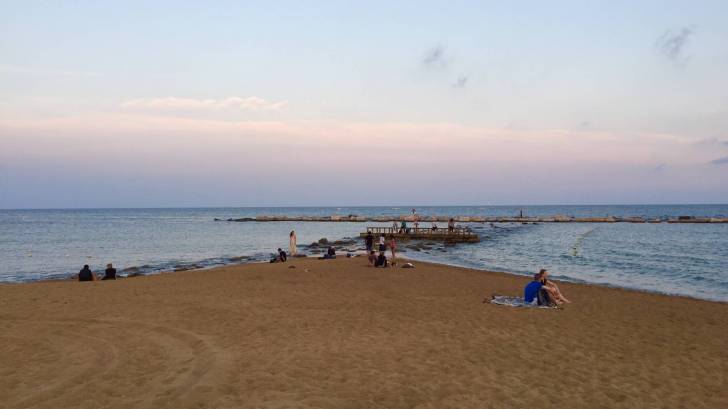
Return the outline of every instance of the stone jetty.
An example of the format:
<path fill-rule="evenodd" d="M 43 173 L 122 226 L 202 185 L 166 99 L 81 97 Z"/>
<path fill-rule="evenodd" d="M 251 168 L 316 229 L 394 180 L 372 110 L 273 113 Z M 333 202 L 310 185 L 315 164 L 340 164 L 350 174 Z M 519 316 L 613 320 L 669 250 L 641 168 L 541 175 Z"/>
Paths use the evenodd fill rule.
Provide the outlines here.
<path fill-rule="evenodd" d="M 405 228 L 381 227 L 367 227 L 367 231 L 359 234 L 362 239 L 371 233 L 375 237 L 382 235 L 389 237 L 394 237 L 398 240 L 417 240 L 440 241 L 448 243 L 476 243 L 480 241 L 479 236 L 467 228 L 458 227 L 448 228 L 413 228 L 409 227 Z"/>
<path fill-rule="evenodd" d="M 664 223 L 728 223 L 728 218 L 682 216 L 675 218 L 656 218 L 648 219 L 636 216 L 630 217 L 607 216 L 603 217 L 577 217 L 561 215 L 529 217 L 480 216 L 433 215 L 429 216 L 417 216 L 417 220 L 421 223 L 447 223 L 451 218 L 460 223 Z M 309 216 L 269 215 L 260 215 L 255 217 L 221 219 L 215 218 L 214 221 L 243 222 L 375 222 L 388 223 L 406 221 L 411 223 L 416 220 L 412 215 L 395 216 L 391 215 L 373 216 L 349 215 Z"/>

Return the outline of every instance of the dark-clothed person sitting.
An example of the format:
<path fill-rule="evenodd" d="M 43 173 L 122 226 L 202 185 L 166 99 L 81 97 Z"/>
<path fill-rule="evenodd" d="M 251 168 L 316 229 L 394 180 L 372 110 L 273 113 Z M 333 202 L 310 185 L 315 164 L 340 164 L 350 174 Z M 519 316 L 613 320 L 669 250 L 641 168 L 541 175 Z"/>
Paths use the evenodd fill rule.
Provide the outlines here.
<path fill-rule="evenodd" d="M 117 270 L 115 269 L 111 263 L 108 263 L 105 272 L 105 274 L 102 280 L 115 280 L 116 278 L 116 274 Z"/>
<path fill-rule="evenodd" d="M 334 247 L 333 246 L 329 246 L 327 250 L 326 254 L 324 254 L 322 258 L 325 259 L 335 259 L 336 257 L 336 251 Z"/>
<path fill-rule="evenodd" d="M 285 251 L 278 247 L 279 259 L 282 262 L 286 262 L 287 258 L 287 255 Z"/>
<path fill-rule="evenodd" d="M 377 258 L 375 263 L 375 267 L 383 267 L 381 268 L 387 267 L 387 259 L 384 253 L 385 252 L 380 252 L 378 257 Z"/>
<path fill-rule="evenodd" d="M 88 265 L 84 265 L 82 269 L 79 272 L 78 277 L 79 281 L 93 281 L 95 277 L 93 273 L 90 269 Z"/>

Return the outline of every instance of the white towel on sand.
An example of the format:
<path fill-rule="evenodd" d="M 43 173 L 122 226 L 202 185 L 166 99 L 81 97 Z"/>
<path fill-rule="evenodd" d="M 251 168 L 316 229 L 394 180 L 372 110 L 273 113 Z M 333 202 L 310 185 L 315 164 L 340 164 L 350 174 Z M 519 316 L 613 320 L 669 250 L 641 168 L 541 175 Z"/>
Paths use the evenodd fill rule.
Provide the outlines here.
<path fill-rule="evenodd" d="M 499 295 L 494 295 L 490 301 L 490 303 L 500 305 L 515 307 L 543 308 L 556 308 L 555 306 L 551 306 L 539 305 L 535 302 L 531 303 L 526 303 L 522 297 L 505 296 Z"/>

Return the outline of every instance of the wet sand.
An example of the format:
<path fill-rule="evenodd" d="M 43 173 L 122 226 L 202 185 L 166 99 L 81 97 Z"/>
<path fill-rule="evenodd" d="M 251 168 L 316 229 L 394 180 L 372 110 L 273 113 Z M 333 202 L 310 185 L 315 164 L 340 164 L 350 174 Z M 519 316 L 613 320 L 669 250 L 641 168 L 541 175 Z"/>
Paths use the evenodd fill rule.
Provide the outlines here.
<path fill-rule="evenodd" d="M 563 293 L 574 302 L 561 310 L 524 309 L 482 304 L 491 293 L 520 294 L 528 278 L 418 262 L 415 269 L 374 269 L 362 258 L 332 260 L 299 259 L 285 264 L 253 264 L 92 283 L 61 281 L 0 286 L 0 408 L 512 408 L 516 407 L 663 408 L 728 408 L 728 304 L 587 285 L 561 283 Z"/>

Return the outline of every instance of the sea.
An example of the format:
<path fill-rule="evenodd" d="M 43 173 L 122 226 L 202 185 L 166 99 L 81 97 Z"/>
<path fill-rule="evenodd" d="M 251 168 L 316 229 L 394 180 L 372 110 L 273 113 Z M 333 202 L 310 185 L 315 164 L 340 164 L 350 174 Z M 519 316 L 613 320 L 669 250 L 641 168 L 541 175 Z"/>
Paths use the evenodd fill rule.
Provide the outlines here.
<path fill-rule="evenodd" d="M 324 222 L 227 222 L 214 219 L 242 218 L 260 215 L 318 216 L 335 215 L 408 215 L 414 207 L 419 215 L 478 216 L 535 216 L 567 215 L 577 217 L 632 216 L 667 219 L 682 216 L 709 217 L 728 217 L 728 205 L 605 205 L 601 206 L 473 206 L 315 207 L 122 209 L 0 210 L 0 282 L 10 283 L 69 278 L 85 264 L 101 273 L 107 263 L 113 263 L 123 277 L 242 263 L 267 262 L 278 247 L 287 249 L 289 232 L 295 229 L 299 244 L 306 245 L 324 238 L 331 241 L 353 238 L 363 245 L 357 235 L 369 226 L 389 226 L 389 223 Z M 460 223 L 480 235 L 481 243 L 447 246 L 428 244 L 417 248 L 400 242 L 403 257 L 413 259 L 528 276 L 545 267 L 558 280 L 604 285 L 728 302 L 728 224 L 537 223 Z"/>

